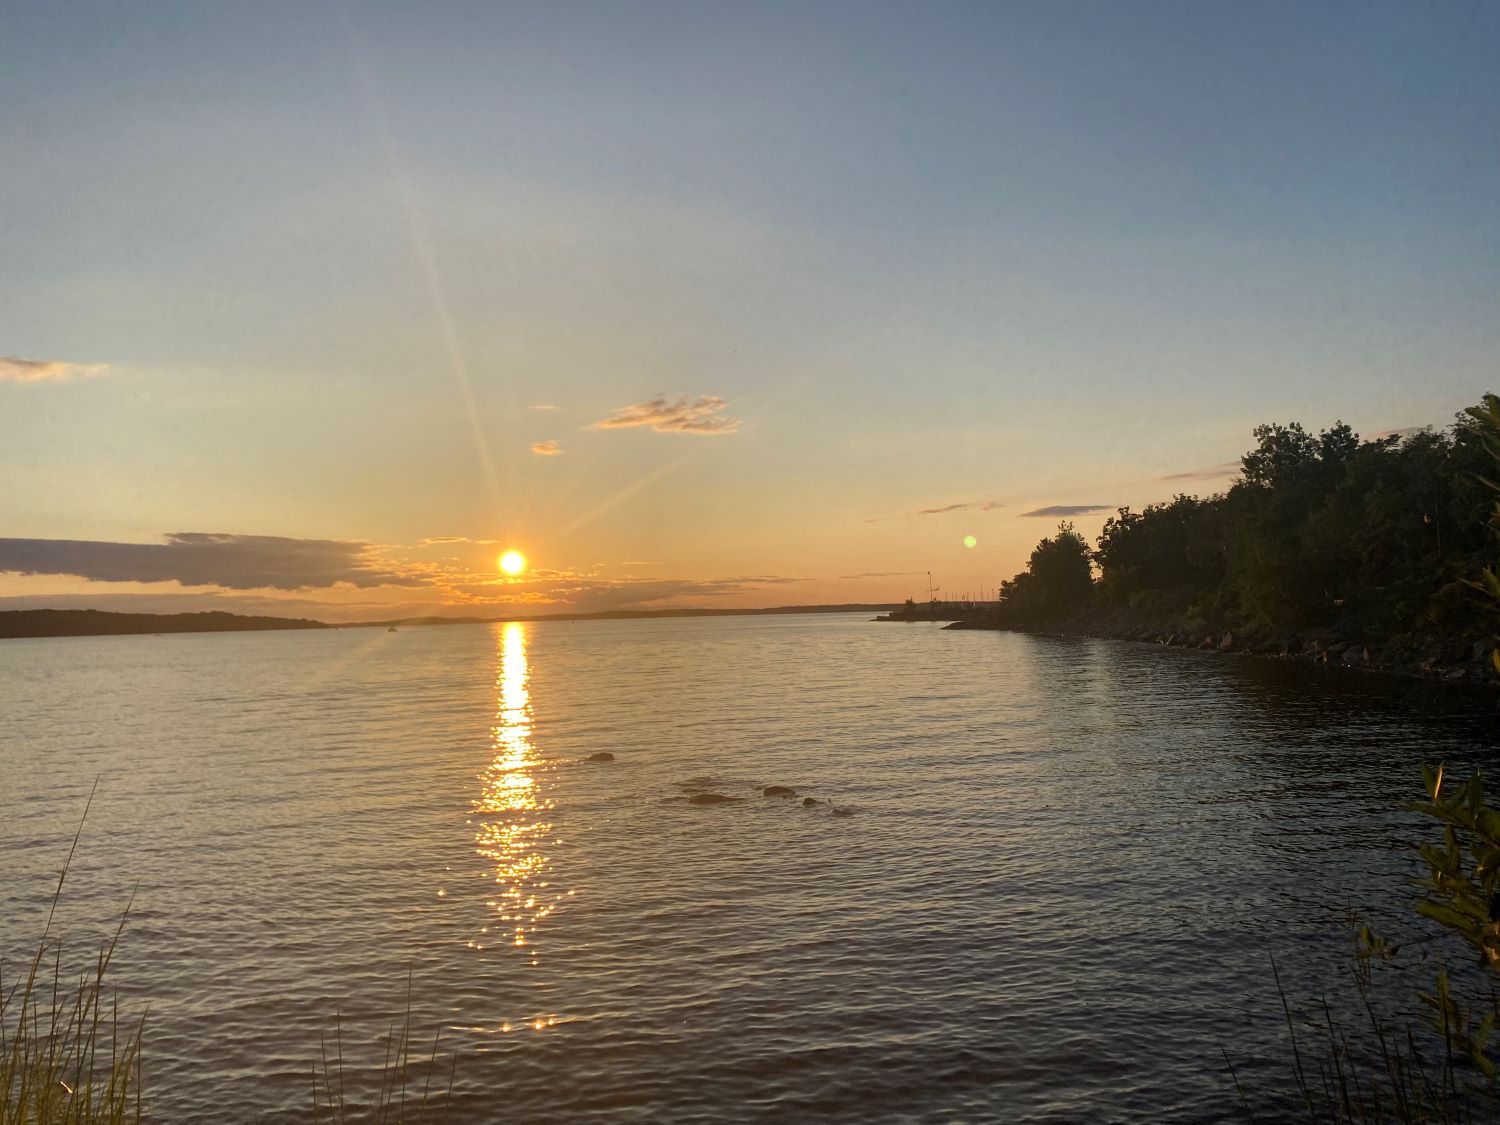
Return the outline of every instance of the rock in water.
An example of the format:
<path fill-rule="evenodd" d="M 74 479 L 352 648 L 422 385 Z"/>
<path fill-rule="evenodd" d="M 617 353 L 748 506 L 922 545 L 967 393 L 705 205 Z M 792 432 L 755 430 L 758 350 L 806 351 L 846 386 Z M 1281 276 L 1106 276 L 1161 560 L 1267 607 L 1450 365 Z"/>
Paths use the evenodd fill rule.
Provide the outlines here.
<path fill-rule="evenodd" d="M 591 762 L 610 762 L 615 761 L 615 756 L 609 752 L 597 752 L 589 755 L 585 760 Z"/>
<path fill-rule="evenodd" d="M 809 807 L 819 805 L 825 803 L 822 801 L 809 796 L 804 798 L 802 805 L 805 807 Z"/>
<path fill-rule="evenodd" d="M 743 798 L 733 797 L 717 793 L 697 793 L 688 798 L 689 803 L 696 805 L 716 805 L 741 802 Z"/>
<path fill-rule="evenodd" d="M 773 785 L 767 787 L 762 790 L 762 795 L 766 797 L 793 798 L 798 795 L 795 790 L 789 787 L 778 785 Z"/>

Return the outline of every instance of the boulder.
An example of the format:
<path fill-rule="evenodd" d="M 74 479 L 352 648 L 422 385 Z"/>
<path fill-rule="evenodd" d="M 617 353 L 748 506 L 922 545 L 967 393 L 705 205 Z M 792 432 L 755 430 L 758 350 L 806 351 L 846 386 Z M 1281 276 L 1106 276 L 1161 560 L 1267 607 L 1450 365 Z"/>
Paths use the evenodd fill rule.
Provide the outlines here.
<path fill-rule="evenodd" d="M 787 798 L 794 798 L 799 795 L 790 787 L 778 785 L 774 785 L 763 788 L 762 795 L 766 797 Z"/>
<path fill-rule="evenodd" d="M 696 805 L 717 805 L 742 802 L 743 798 L 733 797 L 717 793 L 697 793 L 688 798 L 689 803 Z"/>
<path fill-rule="evenodd" d="M 1217 646 L 1220 651 L 1233 651 L 1236 643 L 1234 635 L 1231 631 L 1226 630 L 1219 641 Z"/>
<path fill-rule="evenodd" d="M 615 761 L 615 756 L 609 752 L 597 752 L 587 756 L 586 761 L 591 762 L 610 762 Z"/>

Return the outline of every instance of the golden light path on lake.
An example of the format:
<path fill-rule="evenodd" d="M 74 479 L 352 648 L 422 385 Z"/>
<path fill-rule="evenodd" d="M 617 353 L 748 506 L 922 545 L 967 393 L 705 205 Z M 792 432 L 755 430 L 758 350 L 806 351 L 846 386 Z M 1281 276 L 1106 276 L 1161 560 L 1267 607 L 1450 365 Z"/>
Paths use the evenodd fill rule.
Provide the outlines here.
<path fill-rule="evenodd" d="M 541 792 L 538 776 L 543 764 L 533 740 L 527 626 L 516 621 L 503 625 L 498 642 L 497 698 L 495 720 L 491 729 L 492 759 L 481 778 L 481 794 L 473 806 L 477 819 L 476 851 L 494 864 L 495 897 L 487 901 L 496 918 L 481 930 L 481 938 L 468 943 L 476 950 L 484 950 L 498 930 L 498 940 L 526 958 L 532 967 L 540 964 L 540 952 L 534 941 L 538 927 L 572 891 L 555 891 L 547 877 L 550 861 L 544 849 L 552 840 L 554 826 L 546 814 L 554 807 Z M 538 1031 L 557 1023 L 555 1016 L 533 1016 L 522 1024 Z M 498 1030 L 513 1030 L 508 1022 Z"/>

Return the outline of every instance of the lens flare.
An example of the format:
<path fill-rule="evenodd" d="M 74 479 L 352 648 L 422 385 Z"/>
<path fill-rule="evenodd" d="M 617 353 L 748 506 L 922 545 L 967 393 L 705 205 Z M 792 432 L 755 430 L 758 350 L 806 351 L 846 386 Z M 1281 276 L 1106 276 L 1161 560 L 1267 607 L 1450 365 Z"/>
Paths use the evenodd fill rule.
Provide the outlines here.
<path fill-rule="evenodd" d="M 963 540 L 964 547 L 971 549 L 977 547 L 977 538 L 972 535 L 966 535 Z"/>
<path fill-rule="evenodd" d="M 509 576 L 516 576 L 524 571 L 526 564 L 525 558 L 520 552 L 513 550 L 508 550 L 499 557 L 498 564 L 500 571 Z"/>

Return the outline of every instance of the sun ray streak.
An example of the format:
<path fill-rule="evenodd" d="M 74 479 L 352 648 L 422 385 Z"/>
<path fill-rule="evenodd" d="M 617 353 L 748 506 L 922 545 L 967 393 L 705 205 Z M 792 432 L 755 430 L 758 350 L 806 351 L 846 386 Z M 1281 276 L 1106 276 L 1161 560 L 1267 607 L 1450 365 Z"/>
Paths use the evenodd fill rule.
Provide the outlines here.
<path fill-rule="evenodd" d="M 471 432 L 477 458 L 486 481 L 496 518 L 502 515 L 503 496 L 488 441 L 480 417 L 472 381 L 431 240 L 430 233 L 413 184 L 388 123 L 388 116 L 375 74 L 350 17 L 348 5 L 340 5 L 355 79 L 372 127 L 378 139 L 386 169 L 395 187 L 407 228 L 407 238 L 412 256 L 416 260 Z"/>
<path fill-rule="evenodd" d="M 689 460 L 691 455 L 684 455 L 676 460 L 659 466 L 632 483 L 626 486 L 565 525 L 553 534 L 560 538 L 567 535 L 581 526 L 591 521 L 651 484 L 679 468 Z"/>

